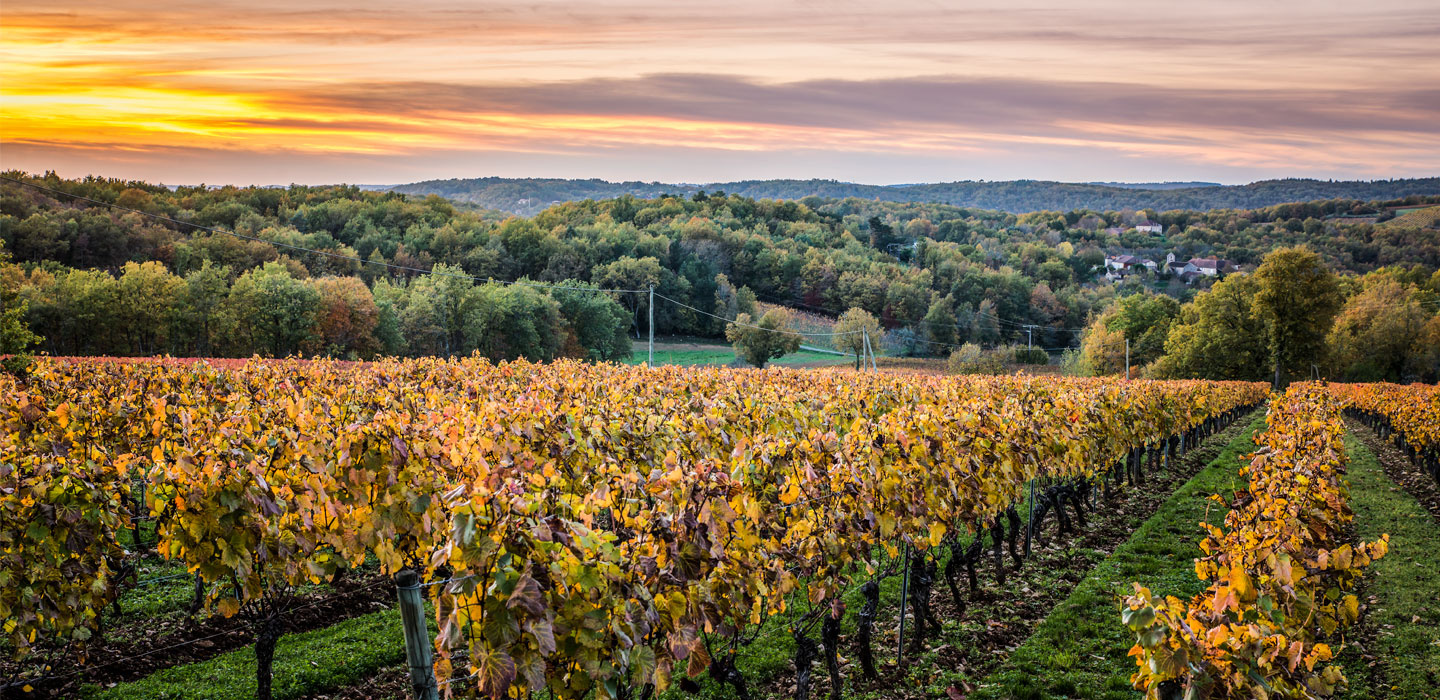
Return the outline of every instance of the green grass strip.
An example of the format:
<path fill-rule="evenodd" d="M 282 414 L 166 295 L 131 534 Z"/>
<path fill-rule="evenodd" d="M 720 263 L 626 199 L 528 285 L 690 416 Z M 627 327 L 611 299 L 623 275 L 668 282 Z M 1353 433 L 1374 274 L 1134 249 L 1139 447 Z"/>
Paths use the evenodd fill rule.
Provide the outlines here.
<path fill-rule="evenodd" d="M 355 617 L 325 628 L 281 637 L 276 648 L 273 669 L 273 697 L 277 700 L 308 697 L 320 692 L 355 684 L 372 676 L 381 668 L 405 664 L 403 635 L 399 611 L 392 609 Z M 134 682 L 120 684 L 112 688 L 86 687 L 85 697 L 100 700 L 159 700 L 183 698 L 187 700 L 251 700 L 256 696 L 255 661 L 253 646 L 225 653 L 207 660 L 166 669 Z"/>
<path fill-rule="evenodd" d="M 1264 426 L 1264 412 L 1260 411 L 1206 468 L 1177 490 L 1132 536 L 1083 580 L 1065 601 L 1055 608 L 999 670 L 985 679 L 971 696 L 972 700 L 1075 698 L 1113 700 L 1133 700 L 1137 697 L 1128 680 L 1135 666 L 1127 651 L 1135 644 L 1134 634 L 1120 623 L 1121 596 L 1132 593 L 1131 582 L 1140 582 L 1156 593 L 1188 598 L 1205 589 L 1194 573 L 1193 559 L 1199 555 L 1200 520 L 1221 523 L 1227 510 L 1206 498 L 1211 494 L 1239 489 L 1238 471 L 1243 457 L 1253 451 L 1253 435 Z"/>
<path fill-rule="evenodd" d="M 1364 541 L 1376 540 L 1383 532 L 1391 535 L 1389 553 L 1366 569 L 1367 595 L 1373 598 L 1365 624 L 1377 631 L 1371 647 L 1362 651 L 1380 662 L 1373 669 L 1358 651 L 1341 656 L 1351 687 L 1344 697 L 1356 699 L 1381 698 L 1400 700 L 1434 699 L 1440 686 L 1440 562 L 1433 554 L 1440 545 L 1440 524 L 1412 497 L 1385 474 L 1373 453 L 1351 435 L 1346 435 L 1346 447 L 1349 457 L 1350 503 L 1354 511 L 1357 534 Z"/>

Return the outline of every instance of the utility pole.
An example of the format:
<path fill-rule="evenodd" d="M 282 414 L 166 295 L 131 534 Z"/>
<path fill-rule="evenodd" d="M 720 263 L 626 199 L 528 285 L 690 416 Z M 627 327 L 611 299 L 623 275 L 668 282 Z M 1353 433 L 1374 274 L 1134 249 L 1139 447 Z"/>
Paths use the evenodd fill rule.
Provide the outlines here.
<path fill-rule="evenodd" d="M 862 330 L 862 341 L 864 352 L 864 359 L 871 359 L 871 350 L 869 341 L 868 330 Z M 866 363 L 862 358 L 862 365 Z"/>
<path fill-rule="evenodd" d="M 1032 349 L 1033 339 L 1033 330 L 1036 326 L 1032 324 L 1027 324 L 1025 328 L 1027 332 L 1027 351 Z"/>
<path fill-rule="evenodd" d="M 869 342 L 868 335 L 868 330 L 866 333 L 867 345 L 870 357 L 872 370 L 878 372 L 878 366 L 876 362 L 876 356 L 873 349 L 873 344 Z"/>
<path fill-rule="evenodd" d="M 649 285 L 649 302 L 648 306 L 649 322 L 648 357 L 647 364 L 650 368 L 654 369 L 654 306 L 655 296 L 653 283 Z"/>
<path fill-rule="evenodd" d="M 1130 362 L 1130 342 L 1127 336 L 1126 341 L 1126 378 L 1128 381 L 1131 377 Z"/>

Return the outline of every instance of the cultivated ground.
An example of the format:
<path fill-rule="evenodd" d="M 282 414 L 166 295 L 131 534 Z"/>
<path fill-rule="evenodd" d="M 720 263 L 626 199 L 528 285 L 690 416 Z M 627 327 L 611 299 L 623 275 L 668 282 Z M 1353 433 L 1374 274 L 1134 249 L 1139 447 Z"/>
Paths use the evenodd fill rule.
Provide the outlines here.
<path fill-rule="evenodd" d="M 1129 688 L 1131 634 L 1118 622 L 1119 600 L 1136 580 L 1157 592 L 1186 597 L 1204 589 L 1192 570 L 1202 520 L 1219 523 L 1225 512 L 1206 496 L 1238 490 L 1237 474 L 1257 430 L 1263 430 L 1263 411 L 1257 411 L 1213 436 L 1179 460 L 1097 502 L 1081 532 L 1061 538 L 1049 520 L 1019 570 L 1006 553 L 1007 584 L 998 587 L 991 557 L 981 557 L 978 590 L 956 600 L 940 577 L 930 597 L 941 628 L 915 647 L 913 618 L 907 623 L 905 652 L 897 657 L 901 576 L 883 578 L 874 635 L 880 680 L 861 681 L 853 648 L 861 595 L 850 592 L 840 641 L 845 698 L 966 698 L 973 700 L 1064 698 L 1132 700 L 1139 695 Z M 1391 533 L 1391 553 L 1367 571 L 1362 596 L 1368 607 L 1340 657 L 1352 684 L 1342 698 L 1429 699 L 1440 681 L 1440 570 L 1433 553 L 1440 540 L 1440 489 L 1396 450 L 1353 421 L 1347 443 L 1356 535 L 1364 540 Z M 190 614 L 193 586 L 183 571 L 155 557 L 137 559 L 139 586 L 124 595 L 90 654 L 99 664 L 80 673 L 74 659 L 55 660 L 65 680 L 26 696 L 105 698 L 196 698 L 241 700 L 255 696 L 252 637 L 240 620 Z M 361 570 L 334 582 L 303 589 L 275 658 L 276 698 L 397 699 L 408 697 L 400 626 L 389 581 Z M 768 631 L 744 650 L 738 662 L 755 697 L 792 696 L 795 680 L 789 618 L 769 620 Z M 676 687 L 662 697 L 732 698 L 733 691 L 702 676 L 689 693 Z M 827 697 L 830 689 L 823 663 L 815 664 L 811 697 Z"/>

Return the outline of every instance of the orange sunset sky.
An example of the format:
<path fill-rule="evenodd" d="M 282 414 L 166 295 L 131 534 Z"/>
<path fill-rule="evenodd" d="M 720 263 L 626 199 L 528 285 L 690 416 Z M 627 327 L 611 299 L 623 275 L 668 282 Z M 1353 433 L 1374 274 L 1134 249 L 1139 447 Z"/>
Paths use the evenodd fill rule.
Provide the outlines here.
<path fill-rule="evenodd" d="M 1149 2 L 727 2 L 433 2 L 86 2 L 7 0 L 0 8 L 0 168 L 145 179 L 173 184 L 398 183 L 437 177 L 538 176 L 701 182 L 771 177 L 826 178 L 872 183 L 989 179 L 1250 181 L 1269 177 L 1382 178 L 1440 174 L 1440 14 L 1433 0 Z"/>

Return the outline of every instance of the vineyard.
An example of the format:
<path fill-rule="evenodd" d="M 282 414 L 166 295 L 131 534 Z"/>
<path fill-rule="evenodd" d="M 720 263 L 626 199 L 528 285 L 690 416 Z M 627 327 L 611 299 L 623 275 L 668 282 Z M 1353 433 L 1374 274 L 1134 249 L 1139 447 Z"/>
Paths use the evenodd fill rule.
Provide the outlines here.
<path fill-rule="evenodd" d="M 401 695 L 581 698 L 721 697 L 909 695 L 903 664 L 924 662 L 955 621 L 1029 587 L 1023 578 L 1102 522 L 1119 522 L 1107 505 L 1190 477 L 1178 465 L 1210 441 L 1247 442 L 1233 488 L 1208 494 L 1220 520 L 1179 524 L 1199 537 L 1190 596 L 1158 594 L 1138 582 L 1097 611 L 1131 648 L 1127 684 L 1151 697 L 1325 697 L 1347 690 L 1346 636 L 1366 615 L 1366 572 L 1407 552 L 1386 533 L 1359 539 L 1347 479 L 1347 414 L 1392 443 L 1407 466 L 1440 479 L 1440 392 L 1433 387 L 1300 384 L 1272 397 L 1266 384 L 1033 377 L 934 377 L 851 372 L 749 371 L 418 359 L 370 363 L 298 362 L 195 363 L 40 360 L 27 380 L 1 378 L 0 487 L 0 616 L 4 621 L 4 693 L 21 697 L 123 694 L 128 683 L 207 655 L 176 650 L 207 642 L 221 652 L 253 648 L 250 693 L 261 698 L 314 695 L 286 680 L 300 674 L 276 648 L 295 624 L 318 632 L 366 607 L 402 603 Z M 165 644 L 136 644 L 118 661 L 107 644 L 143 586 L 165 576 L 183 595 L 187 621 Z M 751 657 L 780 637 L 788 660 L 763 678 L 753 671 Z M 1268 400 L 1266 424 L 1253 443 L 1234 434 Z M 997 690 L 949 685 L 949 697 Z"/>

